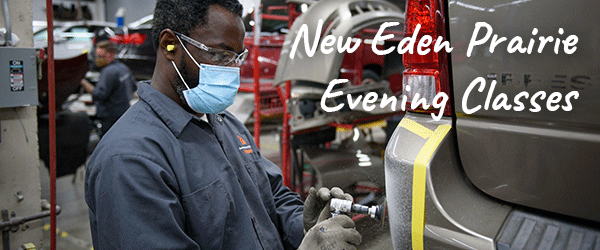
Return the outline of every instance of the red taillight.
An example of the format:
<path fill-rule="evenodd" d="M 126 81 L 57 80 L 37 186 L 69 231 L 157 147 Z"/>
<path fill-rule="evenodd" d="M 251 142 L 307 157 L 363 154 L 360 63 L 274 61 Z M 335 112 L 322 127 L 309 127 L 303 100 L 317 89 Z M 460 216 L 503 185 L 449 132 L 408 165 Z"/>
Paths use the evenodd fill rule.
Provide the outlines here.
<path fill-rule="evenodd" d="M 110 38 L 110 42 L 114 43 L 115 44 L 119 44 L 130 45 L 128 44 L 135 45 L 142 45 L 147 37 L 147 35 L 145 34 L 138 33 L 134 33 L 132 34 L 125 34 L 115 35 L 111 37 Z"/>
<path fill-rule="evenodd" d="M 412 102 L 414 96 L 418 93 L 420 98 L 424 98 L 429 106 L 433 103 L 434 97 L 440 93 L 444 93 L 450 98 L 450 90 L 448 73 L 447 54 L 445 50 L 434 52 L 434 45 L 440 38 L 446 41 L 446 35 L 445 16 L 443 0 L 408 0 L 406 3 L 405 20 L 405 37 L 410 37 L 414 34 L 418 24 L 420 24 L 420 28 L 418 31 L 417 42 L 425 35 L 429 35 L 433 40 L 428 48 L 430 49 L 429 53 L 423 55 L 419 55 L 415 43 L 414 53 L 405 53 L 403 56 L 403 61 L 405 68 L 403 79 L 403 93 L 407 96 L 408 102 Z M 408 110 L 431 113 L 438 112 L 441 108 L 437 109 L 432 106 L 425 110 L 421 105 L 415 109 L 411 109 L 410 105 L 406 105 Z M 443 115 L 449 116 L 452 114 L 450 100 L 446 100 Z"/>
<path fill-rule="evenodd" d="M 128 36 L 128 40 L 127 42 L 131 44 L 138 45 L 142 45 L 144 42 L 147 36 L 147 35 L 139 33 L 133 33 Z"/>
<path fill-rule="evenodd" d="M 109 39 L 111 43 L 118 44 L 123 44 L 124 39 L 124 35 L 113 35 L 115 36 L 111 36 L 110 39 Z"/>

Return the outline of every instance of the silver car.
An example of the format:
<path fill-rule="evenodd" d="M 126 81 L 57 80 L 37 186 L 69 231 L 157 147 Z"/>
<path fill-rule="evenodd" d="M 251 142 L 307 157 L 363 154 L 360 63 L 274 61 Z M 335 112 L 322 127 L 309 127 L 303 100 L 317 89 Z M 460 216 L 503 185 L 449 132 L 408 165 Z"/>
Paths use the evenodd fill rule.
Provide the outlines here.
<path fill-rule="evenodd" d="M 71 58 L 82 54 L 83 53 L 88 53 L 88 58 L 93 59 L 92 52 L 94 48 L 93 40 L 96 32 L 106 28 L 112 30 L 116 28 L 116 23 L 111 22 L 91 21 L 75 21 L 71 22 L 58 22 L 54 24 L 54 39 L 55 59 L 62 59 Z M 45 24 L 38 24 L 37 31 L 34 32 L 34 48 L 47 48 L 47 29 Z"/>
<path fill-rule="evenodd" d="M 446 96 L 450 99 L 436 109 L 409 108 L 390 140 L 385 153 L 386 190 L 394 249 L 600 249 L 600 239 L 600 110 L 600 2 L 579 0 L 565 1 L 501 0 L 419 1 L 407 0 L 405 37 L 413 36 L 417 24 L 421 24 L 421 33 L 450 42 L 452 53 L 439 52 L 430 57 L 404 54 L 404 95 Z M 427 97 L 426 103 L 433 104 L 435 100 Z"/>

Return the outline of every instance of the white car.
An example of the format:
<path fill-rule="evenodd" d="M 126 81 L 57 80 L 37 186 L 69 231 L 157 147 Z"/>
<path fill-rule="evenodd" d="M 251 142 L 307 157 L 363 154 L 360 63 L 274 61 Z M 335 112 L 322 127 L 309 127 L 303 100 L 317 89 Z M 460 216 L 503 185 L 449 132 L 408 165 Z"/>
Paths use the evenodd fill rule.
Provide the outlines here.
<path fill-rule="evenodd" d="M 94 34 L 99 30 L 107 28 L 113 31 L 116 27 L 116 23 L 112 22 L 88 21 L 75 21 L 73 22 L 55 22 L 54 27 L 54 55 L 55 59 L 60 59 L 71 58 L 84 53 L 88 53 L 88 58 L 92 60 L 93 56 L 92 52 L 94 44 L 93 42 Z M 47 48 L 47 28 L 44 22 L 34 21 L 34 48 Z"/>

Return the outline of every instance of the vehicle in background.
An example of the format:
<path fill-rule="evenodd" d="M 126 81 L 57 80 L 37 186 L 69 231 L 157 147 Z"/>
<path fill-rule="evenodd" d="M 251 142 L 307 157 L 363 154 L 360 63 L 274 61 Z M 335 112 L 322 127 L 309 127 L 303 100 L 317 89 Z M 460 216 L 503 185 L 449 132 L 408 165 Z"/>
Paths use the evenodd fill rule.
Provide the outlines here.
<path fill-rule="evenodd" d="M 393 134 L 385 152 L 385 174 L 388 206 L 394 249 L 600 249 L 600 243 L 600 167 L 600 69 L 599 22 L 600 2 L 577 0 L 570 1 L 436 0 L 407 0 L 405 37 L 415 35 L 417 23 L 421 25 L 417 42 L 425 35 L 451 42 L 452 53 L 404 54 L 404 94 L 426 96 L 426 104 L 438 104 L 439 109 L 411 109 L 408 102 L 406 114 Z M 434 103 L 433 96 L 449 96 L 446 106 L 440 98 Z M 577 36 L 576 48 L 567 46 L 573 42 L 573 36 Z M 539 41 L 551 39 L 544 48 Z M 438 120 L 431 117 L 440 113 L 444 115 Z"/>
<path fill-rule="evenodd" d="M 54 24 L 54 51 L 55 59 L 65 59 L 75 57 L 84 53 L 88 53 L 88 59 L 93 63 L 94 55 L 94 38 L 99 30 L 103 30 L 107 28 L 115 30 L 116 24 L 112 22 L 88 21 L 75 21 L 73 22 L 58 22 Z M 38 23 L 38 30 L 34 34 L 34 48 L 47 48 L 47 31 L 46 26 Z"/>
<path fill-rule="evenodd" d="M 41 21 L 35 20 L 31 22 L 33 23 L 32 24 L 33 34 L 37 34 L 38 32 L 39 31 L 46 28 L 47 26 L 47 22 L 45 21 Z M 57 28 L 59 27 L 59 23 L 55 23 L 54 25 L 56 29 Z"/>
<path fill-rule="evenodd" d="M 128 28 L 130 29 L 147 28 L 151 28 L 152 24 L 153 17 L 153 13 L 149 15 L 145 16 L 127 25 Z"/>
<path fill-rule="evenodd" d="M 388 113 L 394 112 L 380 108 L 365 110 L 359 104 L 354 111 L 349 109 L 346 94 L 351 94 L 354 98 L 372 91 L 393 96 L 401 91 L 402 81 L 402 74 L 401 56 L 395 52 L 384 55 L 378 55 L 373 52 L 372 46 L 380 25 L 386 22 L 404 23 L 403 12 L 394 4 L 386 1 L 370 0 L 340 0 L 338 1 L 319 2 L 309 7 L 306 13 L 300 16 L 290 30 L 290 34 L 301 34 L 300 29 L 305 26 L 308 30 L 307 37 L 287 36 L 283 47 L 274 82 L 280 84 L 286 81 L 292 81 L 290 107 L 292 132 L 316 128 L 334 123 L 341 124 L 351 124 L 363 118 L 370 119 L 380 119 Z M 350 45 L 357 49 L 351 53 L 325 52 L 317 48 L 314 53 L 305 50 L 304 38 L 311 42 L 318 39 L 323 44 L 324 39 L 330 38 L 341 39 L 334 43 Z M 336 85 L 333 89 L 344 92 L 339 98 L 326 98 L 326 106 L 331 107 L 343 106 L 339 112 L 329 112 L 322 109 L 321 101 L 331 81 L 336 79 L 344 79 L 349 81 Z M 375 46 L 378 50 L 383 50 L 398 43 L 403 35 L 400 25 L 386 29 L 382 35 L 395 35 L 396 38 L 378 42 Z M 291 59 L 292 46 L 298 38 L 300 41 Z M 315 34 L 318 29 L 324 30 L 319 34 Z M 327 20 L 323 24 L 318 21 Z"/>
<path fill-rule="evenodd" d="M 56 122 L 56 171 L 57 177 L 75 173 L 78 167 L 85 163 L 87 156 L 92 152 L 88 150 L 91 133 L 94 127 L 90 116 L 84 112 L 73 112 L 69 110 L 69 106 L 76 100 L 70 97 L 79 92 L 81 78 L 82 80 L 89 68 L 87 63 L 88 59 L 84 53 L 71 58 L 59 59 L 54 60 L 55 84 L 55 102 L 56 114 L 55 118 Z M 48 76 L 48 60 L 44 60 L 41 64 L 41 77 L 38 81 L 38 92 L 39 104 L 37 110 L 38 125 L 39 153 L 40 159 L 44 161 L 46 167 L 50 166 L 49 161 L 49 113 Z"/>
<path fill-rule="evenodd" d="M 387 118 L 396 114 L 393 110 L 379 108 L 382 98 L 375 97 L 372 101 L 374 109 L 363 109 L 359 103 L 355 110 L 348 108 L 347 95 L 356 100 L 371 92 L 393 96 L 401 90 L 402 76 L 401 58 L 398 54 L 376 55 L 372 49 L 375 35 L 380 25 L 386 22 L 404 23 L 403 12 L 394 3 L 378 0 L 329 0 L 314 3 L 301 15 L 294 22 L 286 38 L 283 44 L 274 80 L 274 84 L 282 84 L 289 81 L 291 88 L 291 98 L 287 101 L 290 120 L 291 182 L 291 189 L 305 196 L 309 186 L 324 187 L 339 186 L 357 198 L 376 197 L 370 201 L 380 205 L 384 192 L 383 150 L 387 141 L 385 126 Z M 308 32 L 303 34 L 311 44 L 325 44 L 325 39 L 339 39 L 331 44 L 343 43 L 356 48 L 352 53 L 336 51 L 337 46 L 332 46 L 333 51 L 325 52 L 318 48 L 313 53 L 306 49 L 303 41 L 305 37 L 297 38 L 304 26 Z M 342 107 L 333 112 L 326 111 L 321 104 L 328 91 L 343 93 L 333 98 L 326 98 L 325 105 L 331 108 Z M 401 40 L 398 38 L 375 44 L 379 51 L 396 44 Z M 404 35 L 400 25 L 395 30 L 390 28 L 383 35 L 395 34 L 397 38 Z M 346 82 L 329 87 L 333 80 L 342 80 Z M 295 51 L 292 47 L 296 38 L 301 40 Z M 322 31 L 318 32 L 320 26 Z"/>
<path fill-rule="evenodd" d="M 37 48 L 46 48 L 47 46 L 47 22 L 45 21 L 33 21 L 32 23 L 33 31 L 34 47 Z M 60 31 L 62 28 L 62 22 L 55 22 L 54 25 L 54 32 Z M 55 40 L 60 37 L 55 35 Z"/>
<path fill-rule="evenodd" d="M 110 41 L 119 47 L 119 52 L 116 56 L 117 59 L 129 67 L 137 80 L 149 80 L 152 76 L 156 60 L 156 51 L 151 37 L 152 19 L 152 15 L 148 15 L 128 25 L 123 32 L 109 36 Z"/>

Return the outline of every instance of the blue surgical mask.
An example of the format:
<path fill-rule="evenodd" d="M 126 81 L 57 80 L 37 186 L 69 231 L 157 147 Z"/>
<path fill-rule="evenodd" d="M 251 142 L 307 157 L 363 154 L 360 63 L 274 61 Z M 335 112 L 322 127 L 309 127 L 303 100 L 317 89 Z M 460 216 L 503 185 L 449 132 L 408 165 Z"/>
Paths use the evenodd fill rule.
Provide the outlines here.
<path fill-rule="evenodd" d="M 198 86 L 190 89 L 173 61 L 171 61 L 177 72 L 187 89 L 183 91 L 184 98 L 190 108 L 194 111 L 200 113 L 217 113 L 221 112 L 233 104 L 236 95 L 240 84 L 240 72 L 239 68 L 235 67 L 218 66 L 205 64 L 198 64 L 188 51 L 185 46 L 182 46 L 186 52 L 192 59 L 199 68 L 199 81 Z"/>

